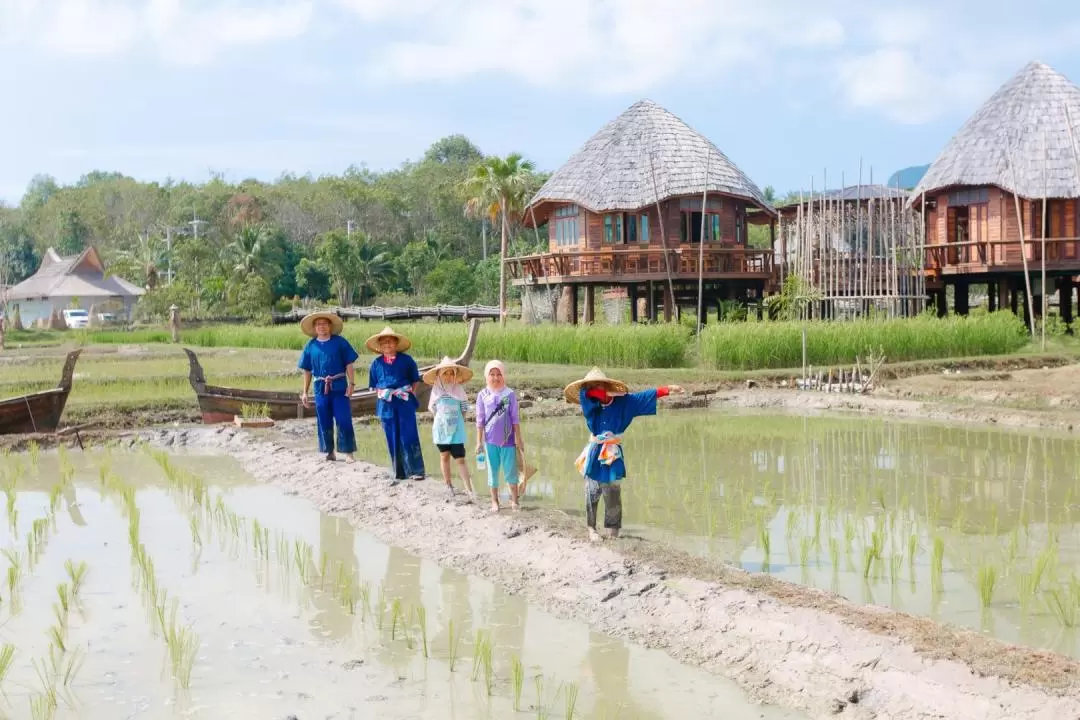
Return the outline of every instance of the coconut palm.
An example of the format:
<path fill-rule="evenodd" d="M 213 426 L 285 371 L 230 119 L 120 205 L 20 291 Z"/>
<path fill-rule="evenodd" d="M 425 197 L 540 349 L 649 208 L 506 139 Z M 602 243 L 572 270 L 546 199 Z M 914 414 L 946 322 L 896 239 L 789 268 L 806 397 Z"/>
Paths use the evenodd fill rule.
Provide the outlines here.
<path fill-rule="evenodd" d="M 477 217 L 489 217 L 493 223 L 499 222 L 501 228 L 499 301 L 501 322 L 505 323 L 507 299 L 506 276 L 506 257 L 510 223 L 522 213 L 535 184 L 535 165 L 518 153 L 513 153 L 503 158 L 495 156 L 486 158 L 477 165 L 465 183 L 468 199 L 465 209 L 466 214 Z"/>

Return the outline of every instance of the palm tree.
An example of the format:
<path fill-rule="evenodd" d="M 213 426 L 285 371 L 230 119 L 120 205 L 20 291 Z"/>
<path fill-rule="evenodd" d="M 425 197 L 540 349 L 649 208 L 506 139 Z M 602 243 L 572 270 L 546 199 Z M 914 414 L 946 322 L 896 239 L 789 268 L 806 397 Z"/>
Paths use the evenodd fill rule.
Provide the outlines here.
<path fill-rule="evenodd" d="M 472 174 L 464 183 L 469 197 L 465 209 L 467 215 L 489 217 L 493 224 L 498 220 L 501 230 L 500 257 L 500 277 L 499 300 L 501 322 L 505 324 L 507 299 L 506 276 L 506 261 L 508 238 L 511 220 L 517 218 L 524 209 L 535 181 L 535 165 L 518 153 L 513 153 L 503 158 L 495 156 L 485 158 L 475 167 Z"/>
<path fill-rule="evenodd" d="M 263 263 L 266 244 L 270 235 L 262 225 L 253 225 L 244 227 L 236 233 L 233 240 L 227 248 L 234 263 L 233 271 L 240 276 L 244 276 L 260 270 Z"/>
<path fill-rule="evenodd" d="M 388 286 L 394 271 L 393 257 L 384 244 L 370 241 L 364 236 L 356 241 L 354 264 L 357 287 L 358 303 L 363 304 L 365 287 L 371 288 L 376 292 Z"/>

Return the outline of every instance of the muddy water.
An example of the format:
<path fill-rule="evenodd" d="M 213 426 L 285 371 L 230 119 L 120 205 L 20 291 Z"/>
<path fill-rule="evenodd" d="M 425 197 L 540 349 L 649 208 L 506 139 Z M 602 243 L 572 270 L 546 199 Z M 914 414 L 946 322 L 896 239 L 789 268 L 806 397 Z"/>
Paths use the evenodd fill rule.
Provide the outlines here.
<path fill-rule="evenodd" d="M 912 423 L 686 411 L 637 420 L 623 443 L 630 475 L 623 488 L 625 535 L 669 543 L 685 551 L 839 593 L 857 602 L 883 605 L 980 630 L 1005 640 L 1080 656 L 1076 626 L 1080 624 L 1080 442 L 1070 439 Z M 581 482 L 572 469 L 586 436 L 580 418 L 530 421 L 524 426 L 532 461 L 540 470 L 528 487 L 528 502 L 552 504 L 581 516 Z M 384 464 L 385 449 L 376 433 L 361 433 L 363 455 Z M 429 472 L 438 473 L 437 456 L 425 446 Z"/>
<path fill-rule="evenodd" d="M 523 679 L 519 705 L 523 717 L 567 717 L 567 697 L 577 691 L 575 718 L 792 718 L 801 716 L 749 704 L 736 687 L 707 673 L 682 666 L 660 652 L 646 650 L 557 619 L 486 582 L 455 573 L 386 545 L 278 489 L 251 484 L 228 459 L 101 451 L 0 458 L 5 485 L 15 479 L 14 504 L 0 532 L 0 541 L 18 560 L 16 590 L 0 586 L 0 640 L 16 650 L 2 688 L 12 717 L 48 717 L 49 697 L 56 697 L 56 717 L 331 718 L 505 718 L 515 716 L 512 664 L 520 658 Z M 162 628 L 191 632 L 197 643 L 187 689 L 177 686 L 184 666 L 172 664 Z M 87 563 L 80 590 L 64 609 L 56 586 L 73 584 L 67 564 Z M 477 633 L 491 639 L 491 691 L 482 662 L 474 667 Z M 175 621 L 168 620 L 171 599 L 175 598 Z M 164 624 L 154 606 L 164 608 Z"/>

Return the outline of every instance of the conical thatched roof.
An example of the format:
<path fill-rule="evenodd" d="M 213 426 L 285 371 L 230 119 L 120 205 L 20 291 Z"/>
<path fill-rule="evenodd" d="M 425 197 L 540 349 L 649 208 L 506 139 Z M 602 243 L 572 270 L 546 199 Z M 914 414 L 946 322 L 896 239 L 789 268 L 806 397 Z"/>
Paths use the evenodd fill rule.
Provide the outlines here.
<path fill-rule="evenodd" d="M 654 204 L 658 194 L 660 200 L 677 196 L 699 194 L 704 191 L 708 170 L 708 190 L 746 198 L 771 213 L 775 213 L 757 186 L 714 145 L 674 115 L 651 101 L 643 100 L 636 103 L 593 135 L 541 188 L 529 204 L 535 206 L 544 202 L 572 202 L 595 212 L 634 210 Z"/>
<path fill-rule="evenodd" d="M 1030 199 L 1043 197 L 1064 198 L 1080 197 L 1080 178 L 1070 141 L 1066 107 L 1073 126 L 1074 141 L 1080 144 L 1080 88 L 1045 64 L 1034 62 L 1025 67 L 995 93 L 964 125 L 929 168 L 912 195 L 913 201 L 922 193 L 954 186 L 972 186 L 993 185 Z M 1044 192 L 1044 130 L 1045 134 L 1046 179 Z"/>

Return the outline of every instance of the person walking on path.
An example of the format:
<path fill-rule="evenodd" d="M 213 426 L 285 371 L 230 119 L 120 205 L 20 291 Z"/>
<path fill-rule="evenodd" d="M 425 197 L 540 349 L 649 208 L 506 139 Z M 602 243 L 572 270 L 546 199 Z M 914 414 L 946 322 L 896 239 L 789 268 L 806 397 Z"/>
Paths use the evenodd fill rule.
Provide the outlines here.
<path fill-rule="evenodd" d="M 415 392 L 421 380 L 416 362 L 406 351 L 411 347 L 411 341 L 404 335 L 394 332 L 388 325 L 380 332 L 368 338 L 364 346 L 377 355 L 370 364 L 368 388 L 378 391 L 376 413 L 381 422 L 394 472 L 393 485 L 408 478 L 423 480 L 425 471 L 416 418 L 418 403 Z"/>
<path fill-rule="evenodd" d="M 591 437 L 574 464 L 585 480 L 586 519 L 590 540 L 597 541 L 601 539 L 596 529 L 596 517 L 600 498 L 604 500 L 604 527 L 612 538 L 618 537 L 622 524 L 621 481 L 627 476 L 621 443 L 622 437 L 635 417 L 656 415 L 657 400 L 670 394 L 684 392 L 680 386 L 674 385 L 630 393 L 625 383 L 609 378 L 598 368 L 594 367 L 584 378 L 568 385 L 563 392 L 567 402 L 581 405 L 585 422 Z"/>
<path fill-rule="evenodd" d="M 311 338 L 302 351 L 298 365 L 303 372 L 302 405 L 311 408 L 312 400 L 310 393 L 313 389 L 317 426 L 319 451 L 330 461 L 336 460 L 336 452 L 344 453 L 346 462 L 353 462 L 356 445 L 350 399 L 355 388 L 354 365 L 359 356 L 347 339 L 341 336 L 343 320 L 333 312 L 314 312 L 304 317 L 300 324 L 302 331 Z M 336 423 L 336 444 L 334 433 Z"/>
<path fill-rule="evenodd" d="M 474 493 L 472 483 L 465 459 L 465 444 L 466 440 L 464 410 L 467 404 L 467 396 L 464 386 L 473 376 L 472 369 L 456 364 L 450 357 L 444 357 L 440 363 L 423 374 L 424 383 L 432 386 L 428 408 L 433 414 L 433 440 L 440 453 L 440 465 L 444 481 L 451 495 L 455 495 L 451 475 L 451 458 L 455 462 L 464 487 L 471 497 Z"/>
<path fill-rule="evenodd" d="M 519 451 L 524 457 L 524 441 L 520 426 L 519 405 L 516 393 L 507 387 L 505 366 L 501 361 L 491 360 L 485 367 L 486 387 L 478 393 L 476 405 L 477 445 L 477 455 L 485 454 L 492 513 L 500 510 L 498 491 L 500 470 L 509 488 L 512 511 L 519 511 L 519 472 L 517 459 Z"/>

